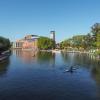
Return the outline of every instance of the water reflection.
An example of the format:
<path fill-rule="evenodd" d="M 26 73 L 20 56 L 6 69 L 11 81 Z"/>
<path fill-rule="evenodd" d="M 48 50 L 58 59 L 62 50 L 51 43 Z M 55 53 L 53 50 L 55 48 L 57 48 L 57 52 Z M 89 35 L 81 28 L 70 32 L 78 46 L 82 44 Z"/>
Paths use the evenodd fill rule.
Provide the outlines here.
<path fill-rule="evenodd" d="M 49 52 L 39 52 L 35 51 L 37 52 L 23 50 L 17 49 L 19 50 L 14 50 L 13 53 L 14 54 L 18 57 L 23 61 L 26 63 L 31 63 L 32 62 L 33 63 L 34 62 L 41 65 L 49 65 L 47 67 L 51 66 L 54 67 L 55 65 L 55 53 Z"/>
<path fill-rule="evenodd" d="M 20 58 L 22 59 L 20 60 L 24 60 L 23 61 L 28 63 L 32 62 L 32 61 L 37 59 L 37 52 L 30 51 L 28 50 L 23 50 L 19 49 L 17 50 L 13 50 L 13 54 Z"/>
<path fill-rule="evenodd" d="M 23 100 L 27 99 L 31 100 L 35 99 L 36 100 L 50 100 L 48 99 L 57 100 L 75 100 L 73 99 L 80 100 L 85 100 L 83 99 L 90 100 L 100 100 L 100 62 L 95 59 L 92 57 L 86 54 L 71 53 L 67 53 L 63 52 L 61 54 L 56 53 L 56 54 L 49 52 L 34 52 L 30 51 L 14 50 L 12 56 L 4 62 L 2 63 L 0 63 L 0 76 L 5 75 L 6 75 L 6 78 L 0 78 L 0 100 L 8 100 L 6 99 L 15 100 Z M 78 70 L 74 73 L 73 74 L 67 73 L 65 73 L 61 70 L 59 70 L 59 66 L 64 68 L 65 66 L 62 65 L 70 66 L 73 65 L 78 65 L 80 66 Z M 98 99 L 95 98 L 99 97 L 98 98 Z"/>
<path fill-rule="evenodd" d="M 95 81 L 97 85 L 97 95 L 99 99 L 100 100 L 100 66 L 99 62 L 96 66 L 92 67 L 91 72 L 92 75 L 91 75 Z"/>
<path fill-rule="evenodd" d="M 37 62 L 41 64 L 47 64 L 49 66 L 53 66 L 54 68 L 55 64 L 55 54 L 51 52 L 38 52 L 37 55 Z"/>
<path fill-rule="evenodd" d="M 73 53 L 69 53 L 63 52 L 61 53 L 62 55 L 63 61 L 67 64 L 76 65 L 85 66 L 86 67 L 90 67 L 91 68 L 94 64 L 96 67 L 97 63 L 99 66 L 100 62 L 95 59 L 91 56 L 87 54 Z"/>
<path fill-rule="evenodd" d="M 6 74 L 8 70 L 8 68 L 10 64 L 10 58 L 8 56 L 8 58 L 0 62 L 0 77 L 6 75 Z"/>
<path fill-rule="evenodd" d="M 100 61 L 95 59 L 94 56 L 93 56 L 86 54 L 72 53 L 70 53 L 62 52 L 62 57 L 64 62 L 68 65 L 78 65 L 81 67 L 79 68 L 84 68 L 90 72 L 91 76 L 93 79 L 94 80 L 95 80 L 97 88 L 97 94 L 99 99 L 97 100 L 100 100 Z"/>

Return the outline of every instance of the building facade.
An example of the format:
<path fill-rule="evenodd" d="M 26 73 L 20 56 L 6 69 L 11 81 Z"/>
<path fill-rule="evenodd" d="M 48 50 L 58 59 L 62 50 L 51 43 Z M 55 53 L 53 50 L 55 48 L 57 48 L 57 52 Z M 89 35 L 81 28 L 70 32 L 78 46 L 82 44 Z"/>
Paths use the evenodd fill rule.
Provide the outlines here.
<path fill-rule="evenodd" d="M 38 49 L 37 43 L 38 39 L 37 41 L 38 37 L 37 35 L 28 35 L 26 36 L 22 39 L 18 40 L 13 43 L 13 48 L 16 49 L 34 49 L 34 50 Z"/>
<path fill-rule="evenodd" d="M 15 49 L 28 49 L 37 50 L 38 48 L 38 43 L 37 45 L 39 36 L 35 35 L 29 35 L 25 36 L 23 39 L 15 40 L 17 41 L 13 42 L 13 44 L 12 48 Z M 50 39 L 54 40 L 55 42 L 55 31 L 51 31 L 50 34 Z M 56 45 L 56 42 L 55 43 Z"/>

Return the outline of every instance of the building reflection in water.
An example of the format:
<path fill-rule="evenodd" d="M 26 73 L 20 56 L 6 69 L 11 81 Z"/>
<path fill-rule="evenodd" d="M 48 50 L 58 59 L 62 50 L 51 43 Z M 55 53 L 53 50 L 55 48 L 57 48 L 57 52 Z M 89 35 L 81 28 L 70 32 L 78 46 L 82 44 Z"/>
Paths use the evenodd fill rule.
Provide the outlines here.
<path fill-rule="evenodd" d="M 10 62 L 10 58 L 8 56 L 8 58 L 0 62 L 0 77 L 4 77 L 2 76 L 6 75 L 7 72 L 9 68 Z"/>
<path fill-rule="evenodd" d="M 17 50 L 13 50 L 13 55 L 14 53 L 17 57 L 22 58 L 20 59 L 26 63 L 30 63 L 30 62 L 34 63 L 34 62 L 41 65 L 42 63 L 42 65 L 46 64 L 53 67 L 55 66 L 55 54 L 51 52 L 41 52 L 33 51 L 29 50 L 31 51 L 27 50 L 15 49 Z M 47 65 L 47 67 L 48 67 L 48 66 Z"/>
<path fill-rule="evenodd" d="M 30 50 L 28 50 L 16 49 L 17 50 L 13 50 L 13 54 L 17 55 L 15 56 L 21 58 L 21 60 L 27 63 L 29 63 L 35 61 L 37 58 L 37 51 L 35 52 L 34 50 L 34 52 Z"/>

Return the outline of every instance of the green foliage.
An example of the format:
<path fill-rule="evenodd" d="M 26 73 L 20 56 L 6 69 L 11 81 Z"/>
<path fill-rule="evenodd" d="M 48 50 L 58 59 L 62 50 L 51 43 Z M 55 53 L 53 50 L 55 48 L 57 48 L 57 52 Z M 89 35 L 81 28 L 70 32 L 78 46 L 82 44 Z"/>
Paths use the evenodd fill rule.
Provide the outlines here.
<path fill-rule="evenodd" d="M 96 45 L 99 49 L 100 47 L 100 33 L 98 33 L 96 37 Z"/>
<path fill-rule="evenodd" d="M 93 25 L 92 28 L 93 40 L 94 46 L 98 48 L 100 48 L 100 23 L 97 23 Z"/>
<path fill-rule="evenodd" d="M 9 39 L 3 38 L 5 37 L 0 37 L 0 52 L 7 50 L 10 48 L 10 43 Z"/>
<path fill-rule="evenodd" d="M 55 47 L 55 41 L 52 40 L 52 39 L 45 37 L 42 37 L 38 38 L 38 48 L 44 50 L 51 49 Z"/>
<path fill-rule="evenodd" d="M 100 57 L 100 50 L 96 51 L 95 53 L 96 57 L 98 54 Z"/>
<path fill-rule="evenodd" d="M 70 39 L 68 39 L 64 41 L 63 40 L 60 44 L 60 46 L 62 49 L 70 47 L 75 48 L 79 48 L 77 49 L 82 48 L 86 50 L 87 48 L 87 50 L 92 49 L 97 49 L 95 48 L 100 49 L 100 23 L 95 23 L 91 28 L 91 34 L 89 33 L 86 35 L 78 35 L 74 36 Z"/>
<path fill-rule="evenodd" d="M 100 23 L 95 23 L 91 28 L 92 30 L 91 31 L 95 37 L 100 31 Z"/>
<path fill-rule="evenodd" d="M 85 35 L 79 35 L 75 36 L 72 38 L 73 42 L 73 47 L 78 47 L 76 48 L 84 47 L 85 41 Z"/>
<path fill-rule="evenodd" d="M 60 43 L 60 48 L 63 49 L 68 48 L 66 47 L 70 46 L 70 41 L 69 40 L 65 40 Z"/>
<path fill-rule="evenodd" d="M 73 36 L 72 38 L 61 42 L 60 45 L 62 46 L 60 46 L 62 49 L 70 47 L 77 48 L 79 49 L 80 47 L 85 48 L 86 48 L 86 41 L 85 43 L 86 36 L 84 35 L 76 35 L 78 36 Z"/>

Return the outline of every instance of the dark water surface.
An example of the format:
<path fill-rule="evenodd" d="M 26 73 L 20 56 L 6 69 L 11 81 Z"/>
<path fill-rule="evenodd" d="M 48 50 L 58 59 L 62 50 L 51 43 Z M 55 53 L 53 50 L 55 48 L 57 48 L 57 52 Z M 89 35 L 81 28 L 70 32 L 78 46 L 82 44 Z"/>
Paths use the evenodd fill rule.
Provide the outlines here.
<path fill-rule="evenodd" d="M 85 54 L 69 53 L 57 53 L 55 54 L 43 52 L 39 53 L 34 53 L 35 57 L 32 57 L 33 53 L 27 51 L 16 50 L 15 52 L 14 50 L 12 54 L 9 58 L 2 62 L 0 62 L 0 100 L 100 100 L 100 62 L 96 60 L 92 57 Z M 77 69 L 72 72 L 73 73 L 67 72 L 64 71 L 69 68 L 71 65 L 75 65 Z"/>

